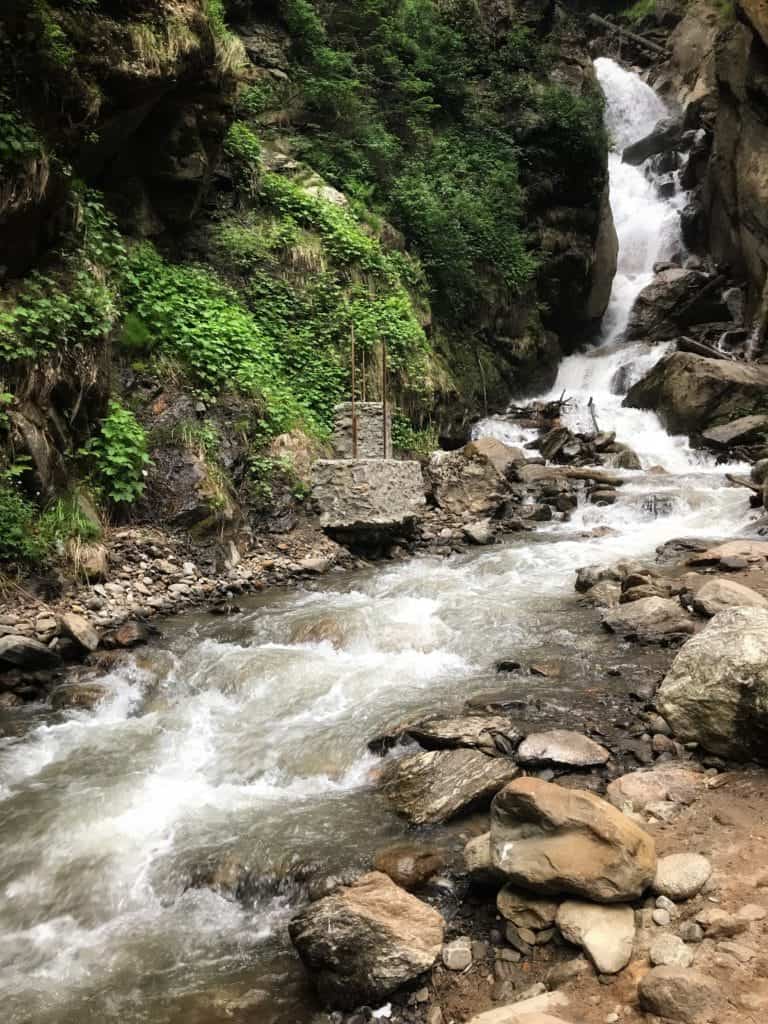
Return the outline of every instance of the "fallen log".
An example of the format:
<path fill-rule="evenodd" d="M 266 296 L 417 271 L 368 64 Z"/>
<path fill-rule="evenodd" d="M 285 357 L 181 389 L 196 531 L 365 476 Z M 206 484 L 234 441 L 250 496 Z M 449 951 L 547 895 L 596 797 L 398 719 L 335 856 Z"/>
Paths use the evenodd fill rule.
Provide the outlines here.
<path fill-rule="evenodd" d="M 598 25 L 604 29 L 614 32 L 630 40 L 636 44 L 647 48 L 657 55 L 665 57 L 669 55 L 669 51 L 665 48 L 647 39 L 642 36 L 614 23 L 609 21 L 594 13 L 588 15 L 588 20 L 592 23 Z"/>
<path fill-rule="evenodd" d="M 709 358 L 721 360 L 734 361 L 733 356 L 705 343 L 689 337 L 684 336 L 677 340 L 677 347 L 679 351 L 687 352 L 703 356 Z"/>

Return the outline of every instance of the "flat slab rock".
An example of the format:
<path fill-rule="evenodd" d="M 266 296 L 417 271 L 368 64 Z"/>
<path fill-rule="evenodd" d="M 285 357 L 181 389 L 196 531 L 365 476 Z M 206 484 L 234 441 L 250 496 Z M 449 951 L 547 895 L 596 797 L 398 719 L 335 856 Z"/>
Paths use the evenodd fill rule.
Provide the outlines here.
<path fill-rule="evenodd" d="M 494 799 L 491 812 L 491 852 L 493 864 L 502 871 L 513 885 L 543 895 L 568 895 L 606 903 L 625 902 L 639 897 L 652 882 L 656 872 L 655 843 L 651 837 L 609 803 L 585 790 L 570 790 L 533 778 L 521 778 L 507 785 Z"/>
<path fill-rule="evenodd" d="M 511 753 L 521 740 L 522 734 L 509 719 L 501 716 L 479 715 L 469 715 L 450 718 L 433 718 L 411 725 L 406 726 L 404 731 L 426 749 L 457 748 L 464 747 L 481 749 L 490 753 L 501 752 Z"/>
<path fill-rule="evenodd" d="M 632 956 L 635 933 L 634 910 L 629 906 L 602 906 L 581 901 L 565 901 L 558 909 L 556 923 L 561 933 L 566 940 L 584 949 L 601 974 L 615 974 L 622 970 L 629 962 Z"/>
<path fill-rule="evenodd" d="M 570 1002 L 567 996 L 561 991 L 553 991 L 508 1005 L 486 1011 L 470 1019 L 469 1024 L 569 1024 L 560 1014 L 568 1010 Z"/>
<path fill-rule="evenodd" d="M 399 887 L 384 873 L 372 872 L 359 878 L 355 883 L 305 907 L 290 921 L 289 930 L 292 941 L 318 989 L 321 998 L 330 1008 L 351 1009 L 364 1004 L 379 1005 L 395 990 L 431 968 L 440 955 L 444 936 L 444 920 L 437 911 Z"/>
<path fill-rule="evenodd" d="M 460 749 L 432 751 L 407 755 L 387 765 L 382 774 L 382 788 L 387 798 L 396 810 L 415 824 L 434 824 L 449 820 L 467 809 L 487 806 L 498 791 L 520 773 L 520 769 L 508 758 L 488 756 L 476 750 L 461 748 Z"/>
<path fill-rule="evenodd" d="M 602 620 L 604 627 L 610 631 L 626 638 L 649 642 L 659 642 L 673 638 L 692 635 L 696 630 L 696 623 L 676 599 L 649 596 L 608 610 L 604 615 Z"/>
<path fill-rule="evenodd" d="M 721 611 L 731 607 L 754 607 L 768 609 L 768 600 L 753 589 L 745 586 L 735 581 L 726 579 L 709 579 L 696 593 L 693 600 L 693 607 L 697 613 L 711 618 Z"/>
<path fill-rule="evenodd" d="M 520 745 L 517 752 L 517 760 L 522 765 L 551 765 L 575 767 L 591 767 L 605 764 L 610 758 L 609 751 L 584 735 L 566 730 L 552 730 L 547 732 L 530 734 Z"/>

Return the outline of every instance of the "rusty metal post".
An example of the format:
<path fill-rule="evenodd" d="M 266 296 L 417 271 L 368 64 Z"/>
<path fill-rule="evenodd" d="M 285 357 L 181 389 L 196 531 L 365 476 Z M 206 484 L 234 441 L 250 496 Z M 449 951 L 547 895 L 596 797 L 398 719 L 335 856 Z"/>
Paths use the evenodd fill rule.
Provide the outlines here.
<path fill-rule="evenodd" d="M 383 439 L 384 449 L 383 456 L 385 460 L 388 455 L 388 413 L 387 390 L 387 349 L 386 342 L 382 342 L 382 398 L 383 420 Z"/>
<path fill-rule="evenodd" d="M 352 428 L 352 455 L 353 459 L 357 459 L 358 455 L 358 431 L 356 407 L 356 344 L 354 322 L 351 329 L 351 360 L 352 364 L 351 373 L 351 406 Z"/>

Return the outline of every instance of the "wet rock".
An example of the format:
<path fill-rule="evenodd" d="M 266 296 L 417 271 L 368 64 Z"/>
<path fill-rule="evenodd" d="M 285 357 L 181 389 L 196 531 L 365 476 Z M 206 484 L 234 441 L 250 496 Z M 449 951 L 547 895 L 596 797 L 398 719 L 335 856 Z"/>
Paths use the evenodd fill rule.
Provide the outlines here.
<path fill-rule="evenodd" d="M 327 643 L 337 649 L 343 648 L 346 641 L 343 625 L 336 619 L 331 617 L 323 617 L 312 621 L 299 624 L 293 632 L 292 638 L 294 643 L 318 644 Z"/>
<path fill-rule="evenodd" d="M 505 476 L 512 465 L 525 463 L 527 458 L 526 454 L 521 448 L 509 446 L 495 438 L 485 436 L 472 441 L 462 449 L 463 455 L 468 458 L 484 458 L 492 463 L 499 473 Z"/>
<path fill-rule="evenodd" d="M 650 157 L 673 150 L 679 145 L 684 129 L 682 118 L 675 117 L 660 120 L 651 132 L 646 136 L 624 149 L 622 156 L 623 162 L 637 166 L 641 165 Z"/>
<path fill-rule="evenodd" d="M 24 669 L 49 669 L 58 667 L 61 663 L 61 658 L 58 653 L 33 638 L 20 635 L 10 634 L 0 638 L 0 669 L 12 666 Z"/>
<path fill-rule="evenodd" d="M 396 810 L 415 824 L 444 822 L 469 809 L 486 806 L 500 789 L 519 774 L 519 768 L 509 759 L 489 757 L 478 751 L 467 749 L 433 751 L 408 755 L 387 765 L 382 774 L 382 789 Z"/>
<path fill-rule="evenodd" d="M 463 855 L 466 869 L 472 880 L 480 885 L 498 885 L 504 881 L 504 874 L 493 865 L 491 857 L 490 838 L 490 832 L 471 838 L 465 845 Z"/>
<path fill-rule="evenodd" d="M 552 765 L 568 767 L 589 767 L 606 764 L 610 757 L 609 752 L 603 747 L 581 734 L 566 730 L 553 730 L 548 732 L 531 734 L 520 744 L 517 753 L 517 759 L 520 764 L 537 766 Z"/>
<path fill-rule="evenodd" d="M 606 608 L 614 608 L 618 606 L 620 602 L 622 594 L 621 588 L 619 584 L 606 581 L 602 581 L 590 588 L 584 595 L 585 600 L 589 603 L 597 607 Z"/>
<path fill-rule="evenodd" d="M 522 892 L 511 885 L 505 885 L 497 895 L 497 908 L 502 917 L 519 927 L 538 930 L 548 928 L 554 924 L 558 906 L 556 901 L 538 898 Z"/>
<path fill-rule="evenodd" d="M 374 870 L 385 873 L 398 885 L 407 890 L 415 889 L 424 884 L 435 874 L 445 866 L 445 859 L 439 851 L 433 848 L 412 844 L 399 844 L 379 851 L 374 858 Z"/>
<path fill-rule="evenodd" d="M 759 414 L 740 417 L 720 426 L 710 428 L 702 432 L 702 439 L 714 448 L 728 448 L 734 445 L 751 444 L 765 441 L 768 437 L 768 416 Z"/>
<path fill-rule="evenodd" d="M 449 718 L 441 717 L 429 719 L 414 725 L 406 725 L 402 732 L 418 742 L 423 747 L 430 750 L 466 747 L 479 749 L 492 756 L 505 751 L 512 752 L 522 739 L 522 734 L 509 719 L 499 716 L 473 715 Z"/>
<path fill-rule="evenodd" d="M 349 1009 L 365 1004 L 380 1005 L 396 989 L 418 977 L 433 966 L 440 954 L 443 942 L 444 920 L 438 912 L 398 887 L 383 873 L 373 872 L 363 876 L 352 885 L 306 907 L 291 920 L 289 930 L 292 941 L 317 986 L 320 996 L 328 1006 Z"/>
<path fill-rule="evenodd" d="M 492 522 L 488 517 L 465 526 L 462 531 L 465 538 L 471 543 L 480 546 L 485 546 L 493 543 L 495 539 L 495 533 Z"/>
<path fill-rule="evenodd" d="M 670 433 L 694 433 L 706 429 L 713 423 L 727 421 L 743 415 L 764 414 L 764 398 L 768 385 L 768 365 L 713 359 L 682 352 L 675 352 L 659 361 L 647 375 L 631 387 L 623 403 L 630 408 L 650 409 L 658 413 Z"/>
<path fill-rule="evenodd" d="M 83 616 L 70 612 L 62 616 L 61 623 L 63 630 L 85 650 L 90 651 L 96 650 L 100 642 L 100 636 L 95 627 Z"/>
<path fill-rule="evenodd" d="M 610 505 L 615 504 L 618 498 L 618 493 L 614 490 L 602 488 L 590 492 L 589 497 L 590 504 L 603 505 Z"/>
<path fill-rule="evenodd" d="M 640 1006 L 646 1012 L 655 1014 L 667 1020 L 687 1024 L 697 1024 L 703 1015 L 717 1008 L 720 1002 L 716 985 L 710 978 L 696 970 L 673 967 L 662 966 L 654 968 L 641 979 L 638 990 Z"/>
<path fill-rule="evenodd" d="M 766 759 L 768 750 L 768 611 L 760 608 L 732 608 L 716 615 L 699 635 L 688 641 L 676 657 L 660 688 L 658 696 L 659 707 L 680 740 L 686 742 L 694 741 L 716 755 L 738 759 Z"/>
<path fill-rule="evenodd" d="M 752 589 L 732 580 L 724 579 L 710 579 L 695 594 L 693 600 L 693 608 L 699 614 L 711 618 L 719 612 L 731 607 L 752 607 L 768 609 L 768 600 Z"/>
<path fill-rule="evenodd" d="M 708 281 L 706 275 L 695 271 L 678 268 L 671 268 L 656 275 L 653 281 L 640 292 L 632 309 L 627 328 L 627 337 L 631 340 L 640 339 L 666 340 L 674 337 L 680 332 L 676 316 L 682 306 L 694 299 Z"/>
<path fill-rule="evenodd" d="M 692 635 L 695 631 L 695 624 L 691 617 L 676 600 L 652 596 L 621 605 L 615 609 L 610 609 L 603 617 L 603 624 L 608 630 L 625 638 L 650 643 L 670 642 Z"/>
<path fill-rule="evenodd" d="M 662 933 L 655 938 L 650 947 L 649 956 L 651 963 L 655 966 L 668 966 L 684 968 L 690 967 L 694 958 L 694 953 L 685 943 L 682 939 L 669 933 Z"/>
<path fill-rule="evenodd" d="M 565 901 L 558 910 L 556 921 L 561 933 L 566 940 L 583 948 L 601 974 L 615 974 L 624 968 L 631 960 L 635 933 L 634 911 L 628 906 L 601 906 L 580 901 Z"/>
<path fill-rule="evenodd" d="M 653 891 L 675 901 L 689 900 L 699 893 L 709 879 L 712 872 L 712 866 L 708 859 L 698 854 L 681 853 L 667 856 L 659 859 L 655 878 L 652 886 Z"/>
<path fill-rule="evenodd" d="M 565 894 L 605 902 L 620 902 L 638 897 L 654 879 L 656 868 L 655 844 L 650 836 L 604 800 L 587 791 L 565 790 L 557 785 L 526 777 L 510 783 L 493 800 L 491 816 L 491 851 L 493 863 L 504 872 L 512 884 L 540 894 Z"/>
<path fill-rule="evenodd" d="M 50 699 L 51 705 L 55 710 L 92 710 L 104 699 L 108 696 L 109 690 L 107 686 L 100 683 L 93 682 L 89 683 L 77 683 L 69 684 L 58 687 L 52 691 Z"/>
<path fill-rule="evenodd" d="M 130 621 L 121 625 L 109 635 L 109 645 L 128 649 L 147 644 L 152 636 L 157 634 L 157 630 L 145 623 L 137 621 Z"/>
<path fill-rule="evenodd" d="M 690 769 L 672 765 L 659 765 L 652 771 L 639 771 L 622 776 L 609 783 L 607 790 L 607 799 L 616 807 L 622 810 L 640 812 L 645 810 L 651 805 L 662 801 L 687 805 L 695 801 L 701 793 L 706 783 L 706 777 Z"/>

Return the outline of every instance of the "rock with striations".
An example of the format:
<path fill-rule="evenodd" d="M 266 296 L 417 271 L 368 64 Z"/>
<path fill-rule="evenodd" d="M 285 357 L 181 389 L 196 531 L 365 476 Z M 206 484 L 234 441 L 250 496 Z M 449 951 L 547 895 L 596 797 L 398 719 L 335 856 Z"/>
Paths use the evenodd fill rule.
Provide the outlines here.
<path fill-rule="evenodd" d="M 582 734 L 567 730 L 552 730 L 547 732 L 530 734 L 520 745 L 517 752 L 517 760 L 521 765 L 542 766 L 551 765 L 558 766 L 584 768 L 604 765 L 610 758 L 610 752 L 597 743 Z"/>
<path fill-rule="evenodd" d="M 110 692 L 107 686 L 98 682 L 81 682 L 79 683 L 65 684 L 54 689 L 50 697 L 51 706 L 56 710 L 92 710 L 108 696 Z"/>
<path fill-rule="evenodd" d="M 687 642 L 676 657 L 659 690 L 658 705 L 678 739 L 684 742 L 696 742 L 713 754 L 736 759 L 768 760 L 768 609 L 739 607 L 720 612 L 711 620 L 700 634 Z"/>
<path fill-rule="evenodd" d="M 708 617 L 712 617 L 720 612 L 733 607 L 750 607 L 768 609 L 768 600 L 753 589 L 731 580 L 714 578 L 707 581 L 695 594 L 693 600 L 693 607 L 698 614 Z"/>
<path fill-rule="evenodd" d="M 667 643 L 682 639 L 693 634 L 696 628 L 695 622 L 676 599 L 648 596 L 608 610 L 603 616 L 602 622 L 605 628 L 625 638 L 647 643 Z"/>
<path fill-rule="evenodd" d="M 623 905 L 602 906 L 581 901 L 568 900 L 558 908 L 556 923 L 561 933 L 566 940 L 583 948 L 601 974 L 616 974 L 629 963 L 632 955 L 635 933 L 634 911 L 631 907 Z"/>
<path fill-rule="evenodd" d="M 380 1005 L 393 991 L 429 970 L 440 956 L 444 934 L 444 920 L 437 911 L 399 887 L 384 873 L 372 872 L 328 896 L 308 905 L 291 920 L 289 930 L 292 941 L 312 977 L 325 1004 L 332 1008 L 349 1009 L 365 1004 Z"/>
<path fill-rule="evenodd" d="M 405 727 L 403 731 L 426 749 L 476 748 L 492 755 L 500 752 L 509 754 L 519 743 L 523 735 L 510 719 L 501 716 L 481 715 L 467 715 L 454 717 L 435 717 Z"/>
<path fill-rule="evenodd" d="M 508 470 L 514 465 L 525 463 L 527 458 L 526 453 L 520 448 L 507 445 L 495 438 L 486 436 L 469 442 L 462 450 L 464 455 L 469 458 L 481 457 L 491 462 L 501 475 L 506 475 Z"/>
<path fill-rule="evenodd" d="M 58 653 L 36 640 L 25 636 L 11 634 L 0 638 L 0 669 L 12 667 L 34 670 L 57 668 L 61 663 L 61 658 Z"/>
<path fill-rule="evenodd" d="M 465 811 L 487 806 L 497 792 L 521 771 L 509 758 L 490 757 L 476 750 L 462 749 L 430 751 L 408 755 L 387 765 L 382 774 L 382 787 L 386 796 L 395 809 L 415 824 L 433 824 L 447 821 Z"/>
<path fill-rule="evenodd" d="M 507 785 L 493 800 L 491 815 L 491 859 L 513 885 L 544 895 L 570 895 L 607 904 L 638 898 L 652 882 L 656 872 L 655 844 L 652 838 L 618 810 L 592 793 L 582 790 L 570 790 L 533 778 L 521 778 Z"/>
<path fill-rule="evenodd" d="M 649 971 L 640 981 L 638 992 L 641 1009 L 667 1020 L 687 1024 L 696 1024 L 700 1021 L 717 1019 L 717 1010 L 721 1003 L 716 983 L 706 975 L 696 970 L 670 966 L 658 966 Z"/>
<path fill-rule="evenodd" d="M 668 340 L 679 334 L 680 329 L 674 318 L 680 307 L 691 301 L 707 282 L 707 276 L 696 271 L 673 267 L 657 274 L 651 283 L 640 292 L 632 308 L 627 327 L 627 336 L 630 340 L 637 339 Z"/>

